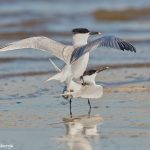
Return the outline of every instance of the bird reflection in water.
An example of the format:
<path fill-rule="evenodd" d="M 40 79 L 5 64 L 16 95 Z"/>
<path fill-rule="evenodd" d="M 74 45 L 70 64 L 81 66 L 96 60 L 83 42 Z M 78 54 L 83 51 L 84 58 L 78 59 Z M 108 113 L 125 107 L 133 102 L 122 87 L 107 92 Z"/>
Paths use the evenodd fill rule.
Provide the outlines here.
<path fill-rule="evenodd" d="M 80 116 L 69 118 L 71 117 L 65 118 L 63 118 L 63 122 L 64 122 L 66 128 L 66 132 L 65 136 L 64 136 L 60 139 L 62 142 L 67 144 L 69 150 L 92 150 L 92 146 L 89 140 L 91 138 L 99 136 L 99 131 L 98 133 L 97 127 L 101 125 L 103 122 L 103 118 L 99 115 L 90 116 L 90 117 L 87 115 L 82 115 L 84 116 Z"/>

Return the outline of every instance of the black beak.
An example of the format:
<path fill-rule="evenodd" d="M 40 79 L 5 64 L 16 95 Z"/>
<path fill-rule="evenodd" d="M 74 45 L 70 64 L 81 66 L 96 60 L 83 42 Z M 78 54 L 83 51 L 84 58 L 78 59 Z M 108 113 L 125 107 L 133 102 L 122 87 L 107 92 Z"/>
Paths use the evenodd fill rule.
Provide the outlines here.
<path fill-rule="evenodd" d="M 97 73 L 101 72 L 105 70 L 109 69 L 109 67 L 104 67 L 100 68 L 98 71 L 97 69 Z"/>
<path fill-rule="evenodd" d="M 102 33 L 98 32 L 90 32 L 90 35 L 100 35 Z"/>

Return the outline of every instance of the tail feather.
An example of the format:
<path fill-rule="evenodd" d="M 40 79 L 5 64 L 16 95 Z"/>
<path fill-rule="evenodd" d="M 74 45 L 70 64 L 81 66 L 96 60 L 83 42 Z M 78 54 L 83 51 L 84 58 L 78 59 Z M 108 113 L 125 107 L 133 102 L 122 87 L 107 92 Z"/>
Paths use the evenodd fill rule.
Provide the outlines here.
<path fill-rule="evenodd" d="M 54 75 L 44 82 L 52 81 L 50 80 L 56 80 L 61 81 L 62 80 L 62 76 L 61 73 L 58 73 Z"/>
<path fill-rule="evenodd" d="M 53 66 L 54 68 L 57 72 L 61 72 L 61 69 L 52 61 L 53 60 L 49 58 L 49 60 Z"/>

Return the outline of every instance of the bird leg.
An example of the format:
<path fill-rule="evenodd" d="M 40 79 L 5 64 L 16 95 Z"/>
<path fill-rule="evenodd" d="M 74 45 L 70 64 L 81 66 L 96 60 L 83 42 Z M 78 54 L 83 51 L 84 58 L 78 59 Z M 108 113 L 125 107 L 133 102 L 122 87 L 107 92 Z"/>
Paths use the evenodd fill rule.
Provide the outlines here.
<path fill-rule="evenodd" d="M 70 97 L 70 118 L 72 118 L 72 109 L 71 111 L 72 106 L 71 108 L 72 99 Z"/>
<path fill-rule="evenodd" d="M 88 112 L 88 117 L 90 117 L 91 113 L 91 107 Z"/>
<path fill-rule="evenodd" d="M 82 81 L 82 85 L 85 85 L 85 83 L 82 75 L 80 78 Z"/>
<path fill-rule="evenodd" d="M 91 110 L 91 106 L 89 98 L 88 101 L 89 107 L 89 111 L 88 114 L 90 118 Z"/>
<path fill-rule="evenodd" d="M 91 110 L 91 106 L 90 101 L 88 98 L 88 103 Z"/>

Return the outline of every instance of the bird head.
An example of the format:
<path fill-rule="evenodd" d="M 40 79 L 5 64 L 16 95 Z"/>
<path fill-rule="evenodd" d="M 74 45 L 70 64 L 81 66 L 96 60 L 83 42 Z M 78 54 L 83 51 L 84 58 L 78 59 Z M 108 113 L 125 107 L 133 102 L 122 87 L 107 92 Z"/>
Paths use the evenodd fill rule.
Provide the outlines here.
<path fill-rule="evenodd" d="M 101 67 L 98 69 L 94 69 L 85 71 L 83 75 L 83 76 L 80 77 L 80 79 L 81 79 L 83 83 L 82 84 L 84 85 L 93 83 L 94 85 L 95 83 L 95 78 L 98 73 L 103 71 L 109 68 L 110 67 L 105 66 L 107 67 L 103 66 L 105 67 Z"/>
<path fill-rule="evenodd" d="M 73 36 L 73 40 L 74 44 L 76 47 L 85 45 L 86 43 L 87 45 L 88 38 L 91 36 L 96 35 L 100 35 L 101 33 L 100 32 L 90 31 L 88 29 L 84 28 L 76 28 L 72 30 Z"/>

